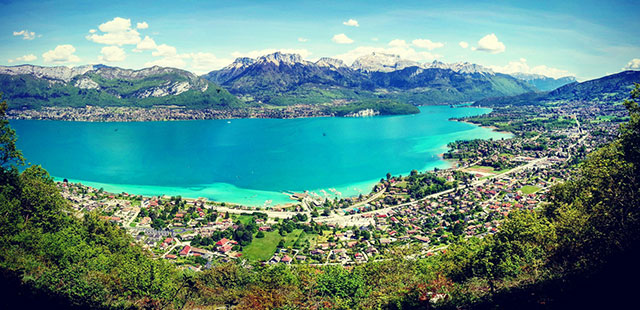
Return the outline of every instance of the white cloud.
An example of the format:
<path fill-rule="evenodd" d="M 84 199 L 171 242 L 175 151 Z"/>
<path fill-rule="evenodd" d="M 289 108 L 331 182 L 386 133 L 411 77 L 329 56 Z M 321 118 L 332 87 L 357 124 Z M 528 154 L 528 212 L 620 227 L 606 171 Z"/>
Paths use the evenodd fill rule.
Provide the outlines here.
<path fill-rule="evenodd" d="M 309 40 L 307 38 L 299 37 L 297 40 L 300 42 L 306 42 Z"/>
<path fill-rule="evenodd" d="M 203 74 L 216 69 L 219 69 L 232 62 L 232 59 L 217 58 L 214 54 L 202 52 L 192 53 L 187 53 L 179 54 L 176 48 L 165 44 L 157 45 L 154 52 L 152 52 L 152 56 L 159 57 L 158 59 L 144 63 L 148 67 L 153 66 L 170 67 L 190 70 L 198 74 Z"/>
<path fill-rule="evenodd" d="M 91 34 L 86 36 L 87 39 L 96 43 L 111 45 L 117 45 L 119 46 L 136 44 L 141 41 L 139 33 L 135 30 L 131 28 L 131 20 L 118 17 L 116 17 L 112 20 L 102 24 L 97 28 L 105 34 L 100 35 L 90 31 Z"/>
<path fill-rule="evenodd" d="M 53 50 L 50 50 L 42 54 L 45 63 L 58 63 L 75 62 L 79 62 L 81 58 L 72 54 L 77 50 L 73 46 L 69 44 L 59 45 Z"/>
<path fill-rule="evenodd" d="M 143 23 L 137 23 L 136 28 L 139 29 L 146 29 L 150 26 L 145 22 L 141 22 Z"/>
<path fill-rule="evenodd" d="M 505 51 L 506 47 L 503 43 L 499 41 L 496 35 L 492 33 L 492 34 L 487 35 L 482 38 L 477 42 L 478 46 L 471 49 L 475 51 L 479 51 L 488 52 L 494 54 L 500 53 Z"/>
<path fill-rule="evenodd" d="M 227 65 L 234 60 L 228 59 L 217 58 L 213 53 L 206 53 L 200 52 L 198 53 L 193 53 L 189 54 L 191 60 L 191 64 L 190 68 L 197 74 L 202 74 L 207 73 L 213 70 L 219 69 Z"/>
<path fill-rule="evenodd" d="M 389 46 L 398 47 L 408 47 L 408 45 L 405 40 L 398 39 L 394 39 L 388 43 Z"/>
<path fill-rule="evenodd" d="M 411 42 L 414 46 L 431 50 L 438 48 L 442 48 L 444 45 L 444 43 L 438 42 L 432 42 L 431 40 L 427 39 L 416 39 Z"/>
<path fill-rule="evenodd" d="M 101 61 L 112 62 L 117 62 L 125 60 L 126 56 L 126 55 L 125 51 L 121 48 L 116 46 L 106 46 L 108 47 L 104 47 L 100 50 L 102 55 L 97 58 Z"/>
<path fill-rule="evenodd" d="M 90 28 L 89 33 L 93 33 L 91 34 L 96 33 L 96 29 L 91 29 Z"/>
<path fill-rule="evenodd" d="M 349 19 L 348 21 L 343 22 L 343 25 L 355 27 L 359 27 L 359 25 L 358 21 L 357 21 L 353 19 Z"/>
<path fill-rule="evenodd" d="M 239 52 L 237 51 L 232 53 L 231 55 L 236 58 L 241 57 L 257 58 L 265 55 L 274 53 L 279 51 L 279 52 L 291 54 L 298 54 L 304 59 L 308 58 L 312 53 L 306 49 L 264 49 L 262 50 L 255 50 L 247 52 Z"/>
<path fill-rule="evenodd" d="M 14 31 L 13 34 L 15 36 L 22 36 L 23 40 L 31 40 L 35 39 L 36 35 L 36 33 L 31 31 L 26 30 L 23 30 L 19 31 Z"/>
<path fill-rule="evenodd" d="M 519 73 L 540 74 L 548 77 L 557 78 L 568 76 L 575 76 L 571 73 L 569 71 L 551 67 L 544 65 L 539 65 L 534 67 L 530 67 L 527 63 L 527 59 L 521 58 L 517 61 L 510 61 L 507 65 L 503 66 L 487 66 L 495 71 L 508 74 Z"/>
<path fill-rule="evenodd" d="M 116 17 L 112 20 L 104 23 L 100 25 L 99 25 L 98 29 L 103 32 L 117 32 L 126 31 L 130 29 L 131 27 L 131 20 L 129 19 L 125 19 L 120 17 Z"/>
<path fill-rule="evenodd" d="M 460 41 L 459 44 L 459 46 L 465 49 L 469 47 L 469 44 L 468 43 L 464 41 Z"/>
<path fill-rule="evenodd" d="M 21 56 L 14 59 L 9 59 L 8 62 L 10 63 L 19 62 L 23 63 L 30 62 L 37 59 L 37 57 L 36 56 L 32 54 L 28 54 L 28 55 Z"/>
<path fill-rule="evenodd" d="M 152 52 L 152 56 L 161 57 L 169 57 L 176 56 L 177 54 L 177 50 L 175 47 L 167 45 L 168 44 L 162 44 L 157 46 L 155 51 Z"/>
<path fill-rule="evenodd" d="M 530 73 L 543 75 L 549 77 L 555 78 L 559 78 L 569 76 L 575 76 L 575 75 L 566 70 L 559 69 L 557 68 L 549 67 L 545 65 L 539 65 L 532 68 L 531 67 Z"/>
<path fill-rule="evenodd" d="M 374 36 L 371 40 L 375 42 L 379 41 L 379 38 L 375 37 Z"/>
<path fill-rule="evenodd" d="M 357 58 L 361 56 L 369 55 L 374 52 L 398 55 L 403 59 L 411 60 L 420 62 L 431 61 L 441 58 L 443 55 L 434 54 L 427 52 L 419 52 L 408 46 L 392 46 L 386 48 L 382 47 L 362 46 L 351 50 L 345 53 L 333 56 L 335 58 L 342 59 L 345 63 L 350 64 Z"/>
<path fill-rule="evenodd" d="M 631 60 L 622 70 L 640 70 L 640 60 L 639 58 L 635 58 Z"/>
<path fill-rule="evenodd" d="M 337 34 L 333 36 L 332 41 L 339 44 L 350 44 L 354 42 L 355 41 L 349 38 L 343 33 L 341 34 Z"/>
<path fill-rule="evenodd" d="M 145 38 L 139 42 L 137 44 L 135 49 L 132 50 L 135 52 L 140 52 L 149 50 L 153 50 L 157 48 L 157 46 L 154 40 L 148 36 L 145 36 Z"/>
<path fill-rule="evenodd" d="M 152 56 L 161 57 L 161 58 L 156 60 L 145 63 L 145 66 L 153 66 L 155 65 L 165 67 L 171 67 L 185 69 L 187 65 L 185 59 L 192 57 L 188 54 L 178 54 L 176 48 L 172 46 L 166 44 L 163 44 L 156 46 L 156 50 L 152 52 Z"/>

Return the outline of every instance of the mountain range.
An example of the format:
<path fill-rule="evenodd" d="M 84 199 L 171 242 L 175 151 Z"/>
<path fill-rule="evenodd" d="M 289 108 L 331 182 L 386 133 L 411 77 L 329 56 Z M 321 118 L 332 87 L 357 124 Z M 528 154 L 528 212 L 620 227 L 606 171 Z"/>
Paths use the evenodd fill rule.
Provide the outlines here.
<path fill-rule="evenodd" d="M 491 98 L 476 101 L 473 105 L 484 106 L 528 105 L 533 104 L 543 104 L 547 102 L 562 101 L 582 101 L 612 103 L 618 103 L 629 97 L 629 93 L 636 83 L 640 81 L 640 71 L 633 71 L 629 70 L 580 83 L 574 82 L 560 87 L 550 91 L 540 92 L 534 92 L 511 96 Z"/>
<path fill-rule="evenodd" d="M 173 68 L 165 68 L 156 66 L 139 70 L 133 70 L 101 65 L 93 65 L 70 68 L 62 66 L 54 67 L 45 67 L 29 65 L 6 67 L 0 65 L 0 89 L 3 93 L 3 98 L 8 100 L 10 109 L 37 109 L 47 106 L 70 107 L 83 107 L 87 105 L 100 106 L 128 106 L 141 107 L 164 106 L 180 106 L 200 109 L 209 108 L 226 108 L 241 107 L 243 103 L 224 89 L 217 85 L 190 72 Z"/>
<path fill-rule="evenodd" d="M 256 59 L 248 58 L 238 58 L 231 64 L 221 69 L 210 72 L 203 77 L 222 86 L 245 101 L 283 105 L 298 103 L 307 103 L 314 104 L 335 101 L 349 101 L 365 99 L 389 99 L 416 105 L 425 104 L 446 104 L 472 101 L 490 97 L 520 94 L 536 90 L 534 86 L 506 74 L 496 73 L 489 69 L 478 65 L 467 63 L 448 64 L 437 62 L 423 64 L 403 59 L 395 55 L 376 53 L 360 57 L 349 67 L 339 59 L 322 58 L 315 62 L 304 60 L 299 55 L 276 52 Z"/>
<path fill-rule="evenodd" d="M 137 70 L 125 69 L 100 65 L 91 65 L 75 67 L 46 67 L 30 65 L 0 66 L 0 90 L 12 109 L 37 109 L 47 106 L 73 107 L 96 106 L 131 106 L 135 107 L 176 106 L 197 109 L 220 109 L 267 105 L 318 104 L 363 106 L 364 103 L 378 107 L 391 103 L 416 105 L 429 104 L 447 104 L 476 101 L 489 98 L 512 96 L 536 97 L 547 96 L 548 92 L 536 93 L 541 90 L 550 90 L 565 84 L 572 85 L 576 83 L 573 77 L 554 79 L 540 75 L 522 74 L 506 75 L 476 64 L 461 62 L 448 64 L 438 61 L 423 63 L 403 59 L 396 55 L 376 53 L 359 57 L 350 66 L 338 59 L 324 57 L 314 62 L 304 60 L 300 55 L 277 52 L 254 59 L 245 57 L 238 58 L 228 66 L 199 76 L 184 70 L 156 66 Z"/>
<path fill-rule="evenodd" d="M 557 88 L 577 81 L 574 76 L 568 76 L 557 78 L 553 78 L 538 74 L 522 73 L 514 73 L 509 75 L 524 81 L 533 86 L 537 89 L 541 91 L 548 91 L 553 90 Z"/>

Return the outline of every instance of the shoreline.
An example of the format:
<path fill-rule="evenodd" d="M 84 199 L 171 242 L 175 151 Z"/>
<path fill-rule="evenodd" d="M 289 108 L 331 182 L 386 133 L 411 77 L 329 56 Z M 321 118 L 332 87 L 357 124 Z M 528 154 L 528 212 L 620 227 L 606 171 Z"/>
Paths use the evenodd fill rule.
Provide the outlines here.
<path fill-rule="evenodd" d="M 384 176 L 375 179 L 317 189 L 298 190 L 282 189 L 275 191 L 239 188 L 231 184 L 224 183 L 202 184 L 187 186 L 162 186 L 104 183 L 94 181 L 69 179 L 69 182 L 77 183 L 98 189 L 103 187 L 107 192 L 116 193 L 124 193 L 147 196 L 178 195 L 191 199 L 206 198 L 219 203 L 224 203 L 242 206 L 247 206 L 251 208 L 281 206 L 298 202 L 290 199 L 290 192 L 302 192 L 311 194 L 317 197 L 344 198 L 370 194 L 372 189 Z M 428 163 L 418 169 L 422 171 L 429 171 L 435 168 L 445 170 L 458 168 L 458 162 L 442 158 L 444 152 L 436 154 L 439 162 L 433 163 Z M 478 128 L 485 127 L 469 122 L 451 119 L 447 121 L 465 122 Z M 409 174 L 415 167 L 403 172 L 397 172 L 393 175 L 402 175 Z M 446 144 L 442 146 L 446 151 L 450 150 Z M 62 181 L 64 177 L 56 177 L 56 181 Z M 493 132 L 504 133 L 495 130 L 491 128 Z M 512 137 L 513 133 L 508 133 Z"/>
<path fill-rule="evenodd" d="M 450 121 L 454 121 L 458 122 L 465 123 L 473 125 L 484 128 L 490 129 L 494 132 L 505 134 L 509 134 L 513 137 L 515 135 L 513 132 L 507 131 L 498 130 L 498 127 L 491 125 L 483 125 L 476 123 L 464 120 L 458 119 L 449 119 Z"/>
<path fill-rule="evenodd" d="M 362 117 L 411 115 L 416 113 L 399 114 L 391 113 L 382 113 L 375 111 L 370 115 L 362 115 L 355 113 L 344 115 L 339 115 L 327 110 L 327 105 L 318 105 L 298 104 L 300 105 L 283 106 L 278 108 L 270 107 L 256 107 L 221 109 L 191 109 L 176 107 L 154 107 L 150 108 L 130 107 L 96 107 L 92 106 L 78 107 L 44 107 L 38 110 L 34 109 L 8 109 L 7 118 L 11 120 L 42 120 L 88 122 L 137 122 L 211 120 L 256 119 L 297 119 L 327 117 L 358 118 Z"/>
<path fill-rule="evenodd" d="M 120 184 L 106 183 L 52 176 L 55 182 L 62 182 L 66 179 L 69 183 L 78 184 L 98 190 L 102 189 L 106 192 L 116 194 L 126 193 L 126 194 L 146 197 L 179 196 L 185 199 L 197 200 L 203 198 L 213 202 L 250 208 L 252 209 L 270 207 L 289 207 L 300 202 L 291 198 L 294 193 L 306 193 L 312 196 L 331 198 L 351 198 L 360 195 L 369 195 L 374 186 L 379 183 L 379 179 L 309 190 L 281 190 L 277 191 L 241 188 L 229 183 L 218 183 L 179 187 L 175 186 L 159 186 L 128 184 Z"/>
<path fill-rule="evenodd" d="M 373 115 L 347 115 L 341 116 L 326 110 L 328 106 L 324 104 L 313 105 L 309 104 L 296 104 L 296 105 L 276 107 L 266 106 L 254 106 L 243 108 L 215 109 L 189 109 L 184 107 L 170 106 L 140 107 L 101 107 L 88 105 L 83 107 L 43 107 L 39 109 L 16 109 L 12 108 L 7 111 L 7 117 L 11 120 L 41 120 L 87 122 L 138 122 L 208 120 L 259 119 L 298 119 L 328 117 L 339 117 L 350 118 L 384 116 L 401 116 L 412 115 L 417 113 L 396 114 L 392 113 L 377 113 Z M 415 107 L 430 106 L 445 106 L 449 104 L 436 104 L 428 105 L 424 104 Z"/>

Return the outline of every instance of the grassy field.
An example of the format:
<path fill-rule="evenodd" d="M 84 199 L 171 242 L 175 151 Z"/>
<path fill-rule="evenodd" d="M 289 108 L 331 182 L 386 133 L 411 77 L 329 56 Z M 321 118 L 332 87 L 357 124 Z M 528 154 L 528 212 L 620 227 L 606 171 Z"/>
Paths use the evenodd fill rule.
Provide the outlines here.
<path fill-rule="evenodd" d="M 297 229 L 295 230 L 286 236 L 284 237 L 285 241 L 285 248 L 293 246 L 293 245 L 299 237 L 301 235 L 302 231 L 301 229 Z"/>
<path fill-rule="evenodd" d="M 238 216 L 234 216 L 234 222 L 236 222 L 236 220 L 240 220 L 241 223 L 245 225 L 246 225 L 254 221 L 253 217 L 252 216 L 244 215 L 236 215 Z"/>
<path fill-rule="evenodd" d="M 266 260 L 270 258 L 275 252 L 278 244 L 282 237 L 281 237 L 277 231 L 273 231 L 269 232 L 266 232 L 264 238 L 254 238 L 251 244 L 243 248 L 243 257 L 244 257 L 252 261 L 257 261 Z"/>
<path fill-rule="evenodd" d="M 304 247 L 305 243 L 308 241 L 311 246 L 315 245 L 315 239 L 317 235 L 315 234 L 309 234 L 307 233 L 303 234 L 301 233 L 299 237 L 297 243 L 299 240 L 299 244 L 301 248 Z"/>
<path fill-rule="evenodd" d="M 514 168 L 507 168 L 505 169 L 504 169 L 496 171 L 494 169 L 494 173 L 499 174 L 506 172 Z"/>
<path fill-rule="evenodd" d="M 279 242 L 283 239 L 285 240 L 285 247 L 292 246 L 303 231 L 301 229 L 297 229 L 283 237 L 276 231 L 265 232 L 265 238 L 254 238 L 251 244 L 247 246 L 243 249 L 243 257 L 244 257 L 252 261 L 262 261 L 267 260 L 272 257 L 276 250 Z"/>
<path fill-rule="evenodd" d="M 529 194 L 534 193 L 540 190 L 541 189 L 537 186 L 526 185 L 521 188 L 520 187 L 520 191 L 524 194 Z"/>
<path fill-rule="evenodd" d="M 506 172 L 514 168 L 509 168 L 495 171 L 495 168 L 489 166 L 485 166 L 475 165 L 465 169 L 468 172 L 474 171 L 486 173 L 499 174 Z"/>
<path fill-rule="evenodd" d="M 482 172 L 487 173 L 494 173 L 494 168 L 489 166 L 485 166 L 475 165 L 466 169 L 466 170 Z"/>

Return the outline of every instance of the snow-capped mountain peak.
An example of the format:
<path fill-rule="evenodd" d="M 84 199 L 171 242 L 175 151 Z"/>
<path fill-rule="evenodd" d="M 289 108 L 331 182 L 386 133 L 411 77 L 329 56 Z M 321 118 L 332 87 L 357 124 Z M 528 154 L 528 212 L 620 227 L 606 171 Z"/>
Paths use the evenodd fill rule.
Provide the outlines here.
<path fill-rule="evenodd" d="M 359 57 L 354 62 L 351 67 L 356 70 L 364 71 L 368 71 L 391 72 L 396 70 L 400 70 L 408 67 L 415 66 L 419 66 L 419 63 L 414 61 L 402 59 L 399 55 L 390 54 L 374 52 L 372 54 Z"/>
<path fill-rule="evenodd" d="M 347 67 L 347 66 L 342 60 L 328 57 L 323 57 L 318 60 L 315 64 L 320 67 L 333 67 L 338 68 L 343 67 Z"/>
<path fill-rule="evenodd" d="M 305 64 L 309 62 L 303 60 L 299 54 L 291 54 L 279 52 L 274 53 L 270 54 L 259 57 L 256 62 L 261 63 L 267 63 L 269 62 L 278 65 L 295 65 L 296 63 L 300 63 Z"/>

